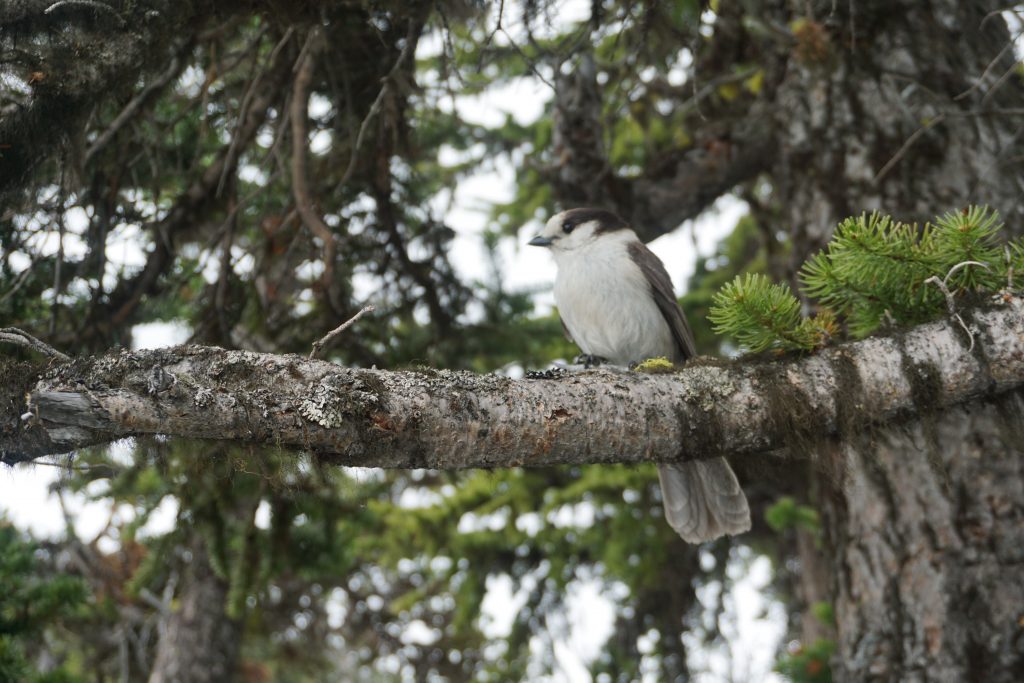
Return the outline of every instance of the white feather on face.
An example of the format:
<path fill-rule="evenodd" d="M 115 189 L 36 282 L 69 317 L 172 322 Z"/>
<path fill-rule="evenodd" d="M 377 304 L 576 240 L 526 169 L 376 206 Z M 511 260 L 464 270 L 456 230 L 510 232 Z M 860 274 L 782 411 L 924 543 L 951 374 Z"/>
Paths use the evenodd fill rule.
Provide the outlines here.
<path fill-rule="evenodd" d="M 567 232 L 565 228 L 569 211 L 558 213 L 548 220 L 539 236 L 552 240 L 550 247 L 557 261 L 559 253 L 577 249 L 593 242 L 597 236 L 597 231 L 601 224 L 596 220 L 591 220 L 584 223 L 576 224 Z"/>
<path fill-rule="evenodd" d="M 598 356 L 620 366 L 657 356 L 675 357 L 673 333 L 653 297 L 650 284 L 639 267 L 629 255 L 628 244 L 640 242 L 635 233 L 622 222 L 608 224 L 597 218 L 578 223 L 573 223 L 573 217 L 590 217 L 577 210 L 558 214 L 550 219 L 539 237 L 551 240 L 549 246 L 558 268 L 554 289 L 554 294 L 560 317 L 573 340 L 583 353 Z"/>

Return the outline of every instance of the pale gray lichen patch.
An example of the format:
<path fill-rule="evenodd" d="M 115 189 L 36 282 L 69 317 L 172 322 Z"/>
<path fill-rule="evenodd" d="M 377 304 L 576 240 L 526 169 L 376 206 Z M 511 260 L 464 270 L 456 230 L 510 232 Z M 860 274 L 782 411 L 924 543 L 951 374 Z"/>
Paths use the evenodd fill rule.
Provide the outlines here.
<path fill-rule="evenodd" d="M 213 402 L 214 394 L 212 390 L 206 387 L 200 387 L 196 392 L 193 398 L 193 402 L 197 407 L 202 408 L 208 407 Z"/>
<path fill-rule="evenodd" d="M 349 375 L 335 374 L 326 376 L 310 387 L 306 397 L 299 402 L 299 412 L 303 417 L 326 428 L 336 428 L 342 426 L 348 417 L 364 415 L 380 405 L 380 398 L 364 380 Z"/>
<path fill-rule="evenodd" d="M 695 404 L 705 412 L 709 412 L 715 408 L 717 402 L 730 396 L 735 393 L 736 387 L 727 368 L 708 365 L 689 368 L 683 373 L 682 392 L 682 398 L 689 403 Z"/>
<path fill-rule="evenodd" d="M 147 379 L 147 393 L 151 396 L 155 396 L 160 393 L 165 392 L 177 383 L 177 377 L 172 373 L 168 372 L 160 365 L 155 365 L 148 374 Z"/>
<path fill-rule="evenodd" d="M 248 372 L 251 368 L 252 364 L 252 360 L 247 352 L 236 350 L 231 350 L 224 353 L 219 357 L 212 359 L 209 365 L 208 373 L 211 377 L 218 378 L 229 375 L 232 370 L 239 369 Z"/>
<path fill-rule="evenodd" d="M 506 377 L 492 374 L 477 374 L 472 372 L 445 369 L 437 370 L 418 368 L 416 370 L 392 373 L 389 379 L 390 390 L 395 394 L 408 396 L 423 393 L 430 395 L 449 395 L 454 392 L 463 392 L 484 394 L 505 392 L 512 386 L 514 381 Z"/>

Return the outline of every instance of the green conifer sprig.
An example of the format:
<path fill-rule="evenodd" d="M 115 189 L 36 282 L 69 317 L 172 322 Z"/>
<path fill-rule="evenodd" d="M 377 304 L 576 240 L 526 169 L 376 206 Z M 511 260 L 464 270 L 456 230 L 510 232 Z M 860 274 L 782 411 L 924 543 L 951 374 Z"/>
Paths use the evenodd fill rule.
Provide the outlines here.
<path fill-rule="evenodd" d="M 1019 239 L 1008 244 L 1004 251 L 1004 260 L 1006 273 L 1007 287 L 1015 289 L 1021 289 L 1024 284 L 1024 239 Z"/>
<path fill-rule="evenodd" d="M 1003 227 L 997 212 L 985 207 L 972 207 L 946 214 L 922 228 L 901 223 L 878 213 L 845 219 L 837 228 L 828 246 L 805 263 L 799 274 L 802 292 L 823 308 L 813 320 L 802 315 L 800 303 L 786 285 L 773 284 L 763 275 L 740 275 L 716 294 L 708 316 L 716 333 L 729 335 L 754 353 L 770 349 L 812 350 L 828 343 L 839 331 L 838 319 L 843 319 L 851 336 L 866 337 L 887 321 L 912 325 L 941 315 L 947 308 L 946 294 L 929 278 L 938 278 L 953 296 L 971 292 L 994 292 L 1010 287 L 1019 291 L 1024 283 L 1024 239 L 1003 245 L 999 235 Z"/>
<path fill-rule="evenodd" d="M 925 280 L 940 269 L 934 253 L 933 231 L 928 225 L 923 229 L 893 221 L 890 217 L 874 213 L 850 218 L 840 223 L 827 247 L 805 263 L 799 275 L 803 292 L 845 317 L 851 334 L 861 337 L 871 333 L 885 320 L 887 314 L 898 320 L 914 323 L 931 312 L 943 302 L 940 290 L 924 286 Z"/>
<path fill-rule="evenodd" d="M 823 343 L 823 338 L 831 334 L 833 319 L 829 316 L 807 319 L 802 316 L 800 303 L 786 284 L 774 284 L 765 275 L 748 273 L 740 276 L 724 286 L 713 298 L 713 305 L 708 316 L 717 333 L 733 335 L 740 344 L 755 352 L 771 349 L 800 350 L 814 348 Z"/>
<path fill-rule="evenodd" d="M 946 284 L 953 293 L 993 290 L 1005 285 L 1005 268 L 999 267 L 1005 260 L 998 236 L 1003 227 L 998 214 L 985 207 L 969 207 L 963 211 L 947 213 L 937 219 L 934 231 L 934 246 L 936 257 L 939 261 L 937 275 L 944 277 L 949 271 L 959 264 L 971 261 L 982 263 L 987 266 L 966 266 L 959 269 L 951 276 Z"/>

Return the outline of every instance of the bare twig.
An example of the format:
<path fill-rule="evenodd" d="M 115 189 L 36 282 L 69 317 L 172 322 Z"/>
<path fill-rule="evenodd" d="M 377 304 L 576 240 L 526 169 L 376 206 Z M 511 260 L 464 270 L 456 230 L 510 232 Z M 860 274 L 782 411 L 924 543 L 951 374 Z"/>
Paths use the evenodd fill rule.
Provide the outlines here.
<path fill-rule="evenodd" d="M 50 14 L 61 7 L 68 6 L 75 6 L 84 7 L 107 12 L 117 19 L 117 20 L 122 27 L 126 26 L 125 20 L 118 14 L 116 10 L 109 5 L 95 0 L 59 0 L 48 7 L 43 14 Z"/>
<path fill-rule="evenodd" d="M 57 350 L 40 340 L 17 328 L 0 328 L 0 342 L 6 342 L 34 350 L 50 357 L 54 357 L 66 361 L 71 360 L 70 357 Z"/>
<path fill-rule="evenodd" d="M 946 283 L 937 276 L 932 276 L 925 280 L 925 283 L 933 283 L 941 290 L 945 298 L 948 313 L 961 327 L 966 333 L 970 340 L 970 345 L 969 350 L 973 350 L 975 340 L 973 334 L 956 310 L 953 296 Z"/>
<path fill-rule="evenodd" d="M 718 77 L 702 83 L 701 87 L 697 90 L 695 78 L 690 80 L 694 86 L 692 95 L 679 103 L 677 109 L 681 111 L 688 111 L 692 106 L 700 116 L 704 117 L 700 110 L 700 104 L 703 100 L 717 92 L 718 88 L 723 85 L 743 82 L 758 72 L 762 67 L 755 66 L 750 68 Z M 650 91 L 661 93 L 667 93 L 671 95 L 681 94 L 687 87 L 683 86 L 676 87 L 669 84 L 663 79 L 656 79 L 645 85 Z"/>
<path fill-rule="evenodd" d="M 0 297 L 0 304 L 1 304 L 14 295 L 25 283 L 32 272 L 37 260 L 33 258 L 28 267 L 27 267 L 17 275 L 10 289 L 1 296 Z"/>
<path fill-rule="evenodd" d="M 947 286 L 951 276 L 960 270 L 968 266 L 978 266 L 988 270 L 990 269 L 987 263 L 968 260 L 954 265 L 943 279 L 943 283 Z"/>
<path fill-rule="evenodd" d="M 375 307 L 372 305 L 365 306 L 353 316 L 319 340 L 313 343 L 309 358 L 313 360 L 323 347 L 335 337 L 343 332 L 356 322 L 363 316 L 374 311 Z"/>
<path fill-rule="evenodd" d="M 309 186 L 307 171 L 307 142 L 308 92 L 322 38 L 318 28 L 313 28 L 310 33 L 299 59 L 293 87 L 290 111 L 292 135 L 292 154 L 291 161 L 293 194 L 298 212 L 307 228 L 323 242 L 323 256 L 324 268 L 321 279 L 328 304 L 335 309 L 339 308 L 332 297 L 336 243 L 333 233 L 316 210 Z"/>
<path fill-rule="evenodd" d="M 219 197 L 223 191 L 231 171 L 235 169 L 234 160 L 238 152 L 238 141 L 237 132 L 243 125 L 248 114 L 250 105 L 256 89 L 263 79 L 266 71 L 262 71 L 251 77 L 242 98 L 238 111 L 236 123 L 227 154 L 227 162 L 224 166 L 214 195 Z M 253 42 L 253 62 L 252 69 L 255 70 L 259 55 L 258 45 L 263 34 Z"/>
<path fill-rule="evenodd" d="M 961 327 L 966 333 L 970 341 L 969 351 L 973 350 L 975 342 L 974 334 L 964 321 L 961 316 L 957 313 L 953 295 L 948 286 L 949 278 L 958 271 L 968 266 L 979 266 L 988 270 L 989 266 L 983 262 L 973 261 L 964 261 L 953 266 L 942 280 L 937 276 L 933 276 L 925 280 L 925 283 L 931 283 L 936 285 L 942 292 L 945 298 L 948 313 Z"/>
<path fill-rule="evenodd" d="M 443 46 L 442 53 L 444 60 L 444 73 L 448 73 L 448 65 L 452 66 L 451 73 L 454 73 L 456 79 L 462 87 L 466 86 L 459 67 L 455 60 L 455 51 L 454 44 L 451 37 L 452 31 L 446 14 L 441 3 L 435 3 L 435 7 L 441 19 L 444 30 Z M 483 55 L 481 51 L 481 62 L 482 64 Z"/>
<path fill-rule="evenodd" d="M 534 60 L 529 57 L 504 27 L 499 27 L 500 32 L 505 36 L 509 43 L 523 60 L 533 75 L 551 89 L 556 90 L 554 84 L 544 77 L 536 67 Z"/>
<path fill-rule="evenodd" d="M 981 100 L 982 106 L 986 105 L 996 92 L 1011 79 L 1014 75 L 1018 73 L 1019 63 L 1014 60 L 1000 77 L 984 95 Z"/>
<path fill-rule="evenodd" d="M 878 172 L 871 181 L 876 184 L 886 176 L 906 154 L 912 145 L 926 132 L 946 119 L 945 114 L 941 114 L 923 125 L 917 130 L 907 139 L 896 153 Z"/>
<path fill-rule="evenodd" d="M 275 64 L 280 53 L 285 47 L 291 38 L 295 31 L 294 27 L 289 27 L 270 53 L 267 62 L 269 64 Z"/>
<path fill-rule="evenodd" d="M 339 185 L 343 185 L 347 184 L 353 175 L 358 158 L 358 154 L 363 142 L 370 123 L 375 116 L 379 113 L 384 99 L 388 92 L 389 79 L 385 78 L 385 82 L 364 119 L 361 124 L 350 154 L 349 162 L 340 182 Z"/>
<path fill-rule="evenodd" d="M 131 120 L 152 94 L 166 86 L 175 75 L 179 72 L 181 63 L 180 55 L 175 54 L 172 58 L 168 68 L 152 81 L 134 98 L 128 104 L 87 150 L 84 159 L 83 165 L 87 166 L 99 151 L 103 149 L 126 123 Z"/>
<path fill-rule="evenodd" d="M 233 181 L 228 205 L 231 218 L 223 223 L 224 229 L 220 247 L 221 251 L 220 268 L 214 296 L 214 306 L 216 314 L 216 321 L 223 339 L 230 339 L 230 332 L 226 314 L 228 291 L 230 280 L 233 273 L 231 252 L 237 221 L 237 207 L 238 201 L 236 184 Z"/>
<path fill-rule="evenodd" d="M 34 465 L 47 466 L 70 472 L 87 472 L 96 471 L 114 474 L 118 473 L 120 470 L 108 464 L 81 465 L 71 464 L 71 462 L 54 462 L 39 459 L 32 462 Z"/>
<path fill-rule="evenodd" d="M 484 64 L 483 65 L 486 50 L 489 48 L 497 32 L 502 29 L 503 16 L 504 12 L 504 0 L 500 0 L 497 13 L 496 24 L 492 31 L 489 32 L 479 49 L 480 56 L 477 67 L 477 74 L 482 73 Z"/>
<path fill-rule="evenodd" d="M 992 69 L 1005 54 L 1012 49 L 1014 45 L 1014 41 L 1010 40 L 989 63 L 972 86 L 952 98 L 956 101 L 963 99 L 982 86 Z"/>
<path fill-rule="evenodd" d="M 1014 276 L 1014 269 L 1011 252 L 1009 246 L 1004 246 L 1004 255 L 1007 265 L 1007 290 L 1011 291 L 1013 290 Z"/>
<path fill-rule="evenodd" d="M 168 615 L 171 611 L 171 601 L 168 599 L 162 599 L 158 597 L 147 588 L 142 588 L 139 592 L 139 597 L 145 602 L 158 611 L 162 615 Z"/>
<path fill-rule="evenodd" d="M 351 151 L 348 165 L 338 185 L 343 186 L 349 182 L 357 164 L 359 151 L 362 145 L 370 123 L 379 112 L 387 95 L 392 87 L 396 77 L 409 55 L 413 44 L 415 26 L 411 25 L 403 49 L 395 63 L 389 72 L 382 80 L 382 86 L 361 124 Z"/>

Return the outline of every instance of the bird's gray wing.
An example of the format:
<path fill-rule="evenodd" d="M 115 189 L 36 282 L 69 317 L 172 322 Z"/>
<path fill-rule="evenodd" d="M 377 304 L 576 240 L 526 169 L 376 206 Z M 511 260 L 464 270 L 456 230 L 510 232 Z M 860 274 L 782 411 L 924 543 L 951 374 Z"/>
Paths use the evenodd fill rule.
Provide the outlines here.
<path fill-rule="evenodd" d="M 661 464 L 658 468 L 666 519 L 675 531 L 688 543 L 700 543 L 725 535 L 734 535 L 750 530 L 751 523 L 748 503 L 735 475 L 724 457 L 674 464 Z M 673 362 L 681 362 L 697 354 L 692 332 L 674 294 L 670 277 L 661 261 L 642 242 L 629 243 L 628 252 L 648 282 L 655 301 L 671 330 L 676 347 Z"/>
<path fill-rule="evenodd" d="M 670 328 L 677 348 L 673 361 L 680 362 L 696 355 L 695 343 L 692 332 L 675 296 L 670 277 L 660 259 L 642 242 L 636 241 L 628 245 L 629 256 L 640 269 L 650 286 L 653 297 L 659 309 Z"/>

